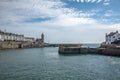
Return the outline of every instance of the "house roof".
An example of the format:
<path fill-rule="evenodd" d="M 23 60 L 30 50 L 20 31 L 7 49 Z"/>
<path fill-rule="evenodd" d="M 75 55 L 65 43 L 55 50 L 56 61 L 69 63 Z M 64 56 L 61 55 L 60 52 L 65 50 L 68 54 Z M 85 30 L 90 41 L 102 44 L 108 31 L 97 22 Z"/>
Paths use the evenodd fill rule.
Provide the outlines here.
<path fill-rule="evenodd" d="M 35 38 L 29 37 L 25 37 L 25 39 L 33 39 Z"/>
<path fill-rule="evenodd" d="M 6 35 L 11 35 L 16 36 L 20 36 L 24 37 L 24 35 L 20 34 L 11 33 L 9 32 L 5 32 L 0 30 L 0 36 L 1 34 Z"/>
<path fill-rule="evenodd" d="M 117 30 L 116 32 L 112 32 L 107 35 L 108 36 L 112 36 L 116 34 L 117 33 L 119 32 Z"/>
<path fill-rule="evenodd" d="M 112 32 L 107 35 L 108 36 L 112 36 L 117 33 L 115 32 L 116 33 Z"/>

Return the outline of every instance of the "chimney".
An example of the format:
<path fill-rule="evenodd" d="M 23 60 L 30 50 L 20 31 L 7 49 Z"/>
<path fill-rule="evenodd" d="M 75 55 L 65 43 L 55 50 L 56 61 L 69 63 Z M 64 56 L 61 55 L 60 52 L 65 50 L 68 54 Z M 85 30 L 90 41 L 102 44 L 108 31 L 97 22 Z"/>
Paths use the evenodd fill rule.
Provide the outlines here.
<path fill-rule="evenodd" d="M 107 32 L 106 35 L 107 37 Z"/>
<path fill-rule="evenodd" d="M 118 33 L 118 30 L 115 32 Z"/>

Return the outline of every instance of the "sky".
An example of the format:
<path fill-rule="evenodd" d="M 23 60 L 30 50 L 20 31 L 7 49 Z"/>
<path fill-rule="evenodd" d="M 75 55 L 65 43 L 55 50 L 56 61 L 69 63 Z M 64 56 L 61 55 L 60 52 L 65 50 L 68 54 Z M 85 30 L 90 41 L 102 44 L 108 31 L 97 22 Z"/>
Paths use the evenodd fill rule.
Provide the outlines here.
<path fill-rule="evenodd" d="M 11 32 L 19 34 L 24 34 L 24 36 L 29 37 L 41 38 L 41 33 L 44 33 L 45 37 L 45 41 L 51 43 L 100 43 L 105 41 L 105 33 L 108 33 L 113 32 L 117 30 L 120 32 L 120 0 L 0 0 L 0 30 Z"/>

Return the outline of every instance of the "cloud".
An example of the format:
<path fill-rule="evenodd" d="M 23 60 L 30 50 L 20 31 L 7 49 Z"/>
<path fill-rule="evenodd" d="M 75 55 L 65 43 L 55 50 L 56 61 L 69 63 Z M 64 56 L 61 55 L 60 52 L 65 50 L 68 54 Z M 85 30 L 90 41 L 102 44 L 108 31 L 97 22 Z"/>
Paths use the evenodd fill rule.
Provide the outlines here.
<path fill-rule="evenodd" d="M 94 20 L 90 18 L 77 18 L 65 16 L 63 16 L 50 22 L 52 24 L 58 26 L 58 25 L 64 27 L 62 26 L 69 27 L 73 27 L 74 26 L 75 28 L 76 25 L 83 24 L 88 24 L 95 23 L 95 20 Z M 64 19 L 63 20 L 63 18 L 64 18 Z"/>
<path fill-rule="evenodd" d="M 115 15 L 117 14 L 113 14 L 115 13 L 111 10 L 107 10 L 104 15 L 105 17 L 109 17 Z"/>
<path fill-rule="evenodd" d="M 99 3 L 103 0 L 98 0 L 97 3 Z"/>
<path fill-rule="evenodd" d="M 74 8 L 66 7 L 68 4 L 59 0 L 23 0 L 4 0 L 0 1 L 0 29 L 3 29 L 1 30 L 7 29 L 7 31 L 13 32 L 21 34 L 25 34 L 25 36 L 40 37 L 41 33 L 44 32 L 46 37 L 46 40 L 49 42 L 68 42 L 66 43 L 75 42 L 99 42 L 104 41 L 104 34 L 107 32 L 119 30 L 120 26 L 120 24 L 115 24 L 111 25 L 102 23 L 96 18 L 93 18 L 101 11 L 98 9 L 96 9 L 88 11 L 77 10 Z M 85 2 L 93 3 L 91 2 L 98 3 L 105 1 L 103 0 L 80 0 L 78 1 L 82 3 Z M 107 11 L 103 16 L 111 17 L 110 16 L 111 12 Z M 100 15 L 99 19 L 101 17 Z M 99 35 L 99 39 L 98 37 Z"/>
<path fill-rule="evenodd" d="M 120 23 L 117 24 L 109 25 L 109 29 L 114 30 L 120 30 Z"/>
<path fill-rule="evenodd" d="M 98 0 L 91 0 L 91 3 L 93 3 L 97 1 Z"/>
<path fill-rule="evenodd" d="M 103 2 L 104 5 L 109 5 L 110 4 L 110 0 L 104 0 L 104 4 Z"/>
<path fill-rule="evenodd" d="M 109 5 L 110 4 L 110 0 L 72 0 L 78 2 L 78 3 L 82 2 L 80 3 L 101 3 L 102 1 L 103 5 Z"/>
<path fill-rule="evenodd" d="M 36 1 L 31 0 L 19 1 L 21 0 L 16 1 L 12 0 L 14 1 L 4 1 L 0 2 L 0 3 L 2 7 L 0 13 L 1 11 L 0 17 L 1 17 L 0 21 L 5 24 L 5 23 L 14 24 L 28 20 L 26 21 L 31 22 L 32 20 L 30 19 L 37 20 L 35 19 L 39 19 L 54 18 L 52 19 L 56 18 L 56 21 L 58 17 L 60 22 L 60 16 L 61 18 L 64 14 L 66 18 L 71 19 L 73 18 L 73 21 L 75 16 L 76 17 L 81 17 L 79 18 L 83 17 L 81 18 L 85 17 L 89 17 L 93 15 L 94 15 L 94 14 L 82 12 L 80 11 L 75 11 L 74 9 L 66 8 L 65 5 L 67 4 L 59 1 L 55 1 L 57 2 L 53 1 L 45 0 L 46 1 L 40 0 L 34 0 Z M 78 18 L 75 19 L 76 20 Z"/>
<path fill-rule="evenodd" d="M 17 20 L 14 18 L 18 18 L 20 20 L 27 18 L 31 17 L 29 18 L 42 17 L 42 18 L 49 17 L 55 17 L 63 12 L 59 9 L 57 9 L 57 5 L 59 7 L 58 5 L 61 5 L 61 7 L 65 4 L 61 2 L 46 1 L 40 0 L 34 0 L 36 1 L 32 0 L 24 0 L 26 1 L 22 1 L 16 2 L 18 1 L 12 1 L 0 2 L 0 5 L 2 6 L 1 9 L 0 13 L 1 11 L 2 15 L 1 13 L 0 16 L 3 18 L 1 19 L 8 18 L 6 19 L 10 18 L 8 19 L 13 19 Z M 5 15 L 7 16 L 4 16 Z"/>

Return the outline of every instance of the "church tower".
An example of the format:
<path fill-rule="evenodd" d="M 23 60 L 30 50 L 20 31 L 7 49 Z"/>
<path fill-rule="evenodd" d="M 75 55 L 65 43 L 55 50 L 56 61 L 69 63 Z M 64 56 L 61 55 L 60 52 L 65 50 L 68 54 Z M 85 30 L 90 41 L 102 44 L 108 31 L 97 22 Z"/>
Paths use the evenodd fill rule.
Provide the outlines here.
<path fill-rule="evenodd" d="M 41 36 L 42 44 L 44 44 L 44 34 L 42 32 Z"/>

